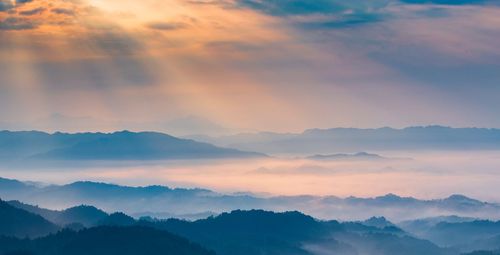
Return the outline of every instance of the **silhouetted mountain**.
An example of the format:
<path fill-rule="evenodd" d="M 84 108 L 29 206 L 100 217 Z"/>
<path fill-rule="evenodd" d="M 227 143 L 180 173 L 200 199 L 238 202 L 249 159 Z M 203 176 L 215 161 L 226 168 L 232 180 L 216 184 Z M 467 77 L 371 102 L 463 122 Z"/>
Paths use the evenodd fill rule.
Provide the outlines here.
<path fill-rule="evenodd" d="M 461 255 L 500 255 L 500 250 L 496 250 L 498 251 L 476 251 L 469 253 L 464 253 Z"/>
<path fill-rule="evenodd" d="M 83 133 L 71 134 L 59 133 L 49 134 L 35 131 L 27 132 L 20 132 L 0 131 L 0 158 L 10 159 L 51 160 L 151 160 L 207 158 L 236 158 L 259 157 L 266 156 L 262 154 L 217 147 L 210 144 L 197 142 L 192 140 L 178 138 L 161 133 L 149 132 L 141 132 L 137 133 L 126 131 L 111 133 Z"/>
<path fill-rule="evenodd" d="M 63 226 L 74 223 L 79 223 L 85 226 L 92 226 L 96 224 L 100 221 L 108 217 L 108 214 L 101 210 L 93 206 L 88 206 L 83 205 L 74 207 L 61 211 L 53 221 L 54 222 Z"/>
<path fill-rule="evenodd" d="M 496 222 L 487 220 L 476 220 L 472 221 L 454 223 L 442 222 L 427 230 L 425 233 L 421 234 L 421 237 L 429 240 L 439 245 L 446 246 L 462 246 L 469 243 L 481 240 L 493 238 L 500 235 L 500 221 Z M 500 244 L 495 248 L 500 249 Z"/>
<path fill-rule="evenodd" d="M 311 254 L 300 247 L 303 241 L 313 240 L 319 237 L 326 236 L 328 232 L 325 226 L 311 217 L 297 212 L 275 213 L 258 210 L 244 211 L 237 210 L 230 213 L 224 213 L 218 216 L 192 222 L 173 219 L 153 222 L 149 221 L 143 221 L 139 223 L 144 225 L 166 230 L 180 235 L 197 242 L 216 251 L 218 255 L 235 254 L 243 255 L 256 254 L 287 254 L 291 255 L 298 254 Z M 340 228 L 340 223 L 332 223 L 332 229 L 336 228 Z"/>
<path fill-rule="evenodd" d="M 21 201 L 15 200 L 11 200 L 13 201 L 7 201 L 7 203 L 14 207 L 27 211 L 31 213 L 39 215 L 48 220 L 54 223 L 61 225 L 61 224 L 56 222 L 56 220 L 59 216 L 61 213 L 61 211 L 51 210 L 37 206 L 32 205 L 20 202 Z"/>
<path fill-rule="evenodd" d="M 79 223 L 85 226 L 89 227 L 94 225 L 109 216 L 106 212 L 105 212 L 92 206 L 88 206 L 82 205 L 74 207 L 69 208 L 61 211 L 47 209 L 34 206 L 17 201 L 9 201 L 6 202 L 13 206 L 41 216 L 50 221 L 60 226 L 65 226 L 69 224 Z"/>
<path fill-rule="evenodd" d="M 0 176 L 0 196 L 5 197 L 16 196 L 22 193 L 22 194 L 31 192 L 36 191 L 39 189 L 35 186 L 28 184 L 16 180 L 1 178 Z"/>
<path fill-rule="evenodd" d="M 307 159 L 316 160 L 379 160 L 388 159 L 376 154 L 372 154 L 364 152 L 358 152 L 360 153 L 350 154 L 327 154 L 329 155 L 318 154 L 311 156 L 306 157 Z"/>
<path fill-rule="evenodd" d="M 151 218 L 164 219 L 168 219 L 172 218 L 186 220 L 191 221 L 208 218 L 209 217 L 217 216 L 219 214 L 217 213 L 208 211 L 204 212 L 192 213 L 180 214 L 176 214 L 164 212 L 153 212 L 143 211 L 145 212 L 134 213 L 132 216 L 136 218 L 151 217 Z"/>
<path fill-rule="evenodd" d="M 59 227 L 48 221 L 39 215 L 31 213 L 27 211 L 12 206 L 6 202 L 0 200 L 0 235 L 12 236 L 21 237 L 34 237 L 46 235 L 46 234 L 57 231 Z"/>
<path fill-rule="evenodd" d="M 241 255 L 260 254 L 281 254 L 285 255 L 312 254 L 426 254 L 434 255 L 449 254 L 447 250 L 442 249 L 429 242 L 409 237 L 402 231 L 393 229 L 366 226 L 360 223 L 340 223 L 336 221 L 318 221 L 306 215 L 296 212 L 275 213 L 260 210 L 242 211 L 237 210 L 230 213 L 224 213 L 219 216 L 193 222 L 177 220 L 151 221 L 141 221 L 140 224 L 167 230 L 195 241 L 214 250 L 221 255 L 237 254 Z"/>
<path fill-rule="evenodd" d="M 426 219 L 409 222 L 404 222 L 400 224 L 404 229 L 416 234 L 419 238 L 423 238 L 431 241 L 441 246 L 454 247 L 452 248 L 463 253 L 485 250 L 500 250 L 500 221 L 476 220 L 468 218 L 462 218 L 456 217 L 441 217 L 433 219 Z"/>
<path fill-rule="evenodd" d="M 477 239 L 469 241 L 466 243 L 459 244 L 454 246 L 457 249 L 463 252 L 482 251 L 500 251 L 500 235 L 496 235 L 494 236 L 481 239 Z"/>
<path fill-rule="evenodd" d="M 438 224 L 443 222 L 448 223 L 457 223 L 474 221 L 474 218 L 466 217 L 462 217 L 451 215 L 453 216 L 440 216 L 427 218 L 404 221 L 396 224 L 407 232 L 417 236 L 422 237 L 432 228 Z"/>
<path fill-rule="evenodd" d="M 410 127 L 402 129 L 385 128 L 369 129 L 343 128 L 321 129 L 311 129 L 299 134 L 255 133 L 216 137 L 198 136 L 191 136 L 190 138 L 222 146 L 266 153 L 296 153 L 301 154 L 342 152 L 349 151 L 400 150 L 418 150 L 422 149 L 445 150 L 500 149 L 500 129 L 466 128 L 456 128 L 437 126 L 428 126 L 426 127 Z"/>
<path fill-rule="evenodd" d="M 367 254 L 390 255 L 394 254 L 409 255 L 425 254 L 432 255 L 458 255 L 458 251 L 467 251 L 466 249 L 496 247 L 500 238 L 482 241 L 482 245 L 469 246 L 465 248 L 443 249 L 428 241 L 412 237 L 382 217 L 373 217 L 364 222 L 321 221 L 299 212 L 290 212 L 278 213 L 260 210 L 242 211 L 238 210 L 230 213 L 224 213 L 218 216 L 192 222 L 175 219 L 163 220 L 150 219 L 137 221 L 122 213 L 113 213 L 97 223 L 98 227 L 83 230 L 81 225 L 69 226 L 73 229 L 79 229 L 79 232 L 67 230 L 35 240 L 0 237 L 0 254 L 139 254 L 158 254 L 154 252 L 163 252 L 167 254 L 206 254 L 207 251 L 183 239 L 168 233 L 184 237 L 215 251 L 220 255 L 236 254 L 241 255 L 259 254 L 278 255 L 313 255 L 334 254 L 351 255 Z M 483 234 L 493 233 L 489 224 L 482 224 Z M 47 209 L 37 208 L 42 213 Z M 22 211 L 13 207 L 5 203 L 9 207 Z M 35 229 L 40 226 L 32 225 Z"/>
<path fill-rule="evenodd" d="M 372 217 L 362 222 L 363 225 L 376 227 L 378 228 L 395 227 L 396 225 L 389 221 L 384 217 Z"/>
<path fill-rule="evenodd" d="M 0 254 L 22 254 L 45 255 L 81 255 L 85 254 L 102 255 L 135 255 L 140 254 L 157 255 L 213 255 L 215 254 L 183 238 L 174 235 L 167 232 L 143 227 L 115 227 L 103 226 L 83 230 L 76 232 L 68 230 L 61 231 L 56 234 L 33 240 L 24 239 L 0 238 Z"/>
<path fill-rule="evenodd" d="M 346 234 L 342 233 L 338 235 L 335 235 L 335 239 L 348 244 L 356 248 L 357 254 L 366 254 L 389 255 L 397 254 L 402 255 L 420 255 L 424 254 L 429 255 L 452 255 L 456 254 L 454 251 L 441 248 L 426 240 L 417 239 L 406 235 L 397 235 L 386 233 L 368 233 L 360 235 Z"/>
<path fill-rule="evenodd" d="M 465 196 L 457 194 L 454 194 L 447 198 L 442 201 L 443 204 L 447 204 L 456 207 L 461 207 L 465 209 L 468 208 L 480 206 L 484 205 L 487 203 L 478 200 L 469 198 Z"/>
<path fill-rule="evenodd" d="M 123 213 L 114 213 L 105 218 L 101 220 L 97 223 L 98 225 L 111 226 L 130 226 L 135 224 L 136 223 L 135 219 Z"/>
<path fill-rule="evenodd" d="M 371 198 L 360 198 L 354 197 L 342 198 L 331 196 L 324 197 L 314 196 L 289 196 L 261 197 L 249 194 L 222 194 L 203 189 L 173 189 L 162 186 L 130 187 L 104 183 L 84 182 L 77 182 L 67 185 L 54 185 L 42 187 L 27 185 L 25 189 L 17 189 L 10 193 L 8 189 L 0 190 L 0 196 L 10 200 L 19 200 L 49 208 L 61 208 L 84 204 L 92 204 L 109 212 L 120 211 L 132 215 L 146 216 L 144 212 L 151 212 L 150 216 L 157 217 L 161 215 L 181 215 L 211 212 L 215 214 L 239 209 L 248 210 L 257 208 L 274 211 L 293 210 L 298 210 L 318 218 L 328 219 L 357 220 L 364 219 L 377 215 L 383 216 L 395 222 L 442 215 L 459 215 L 463 217 L 500 219 L 500 205 L 492 203 L 483 202 L 458 195 L 454 195 L 444 199 L 422 200 L 410 197 L 402 197 L 392 194 Z M 51 221 L 56 219 L 47 216 Z"/>

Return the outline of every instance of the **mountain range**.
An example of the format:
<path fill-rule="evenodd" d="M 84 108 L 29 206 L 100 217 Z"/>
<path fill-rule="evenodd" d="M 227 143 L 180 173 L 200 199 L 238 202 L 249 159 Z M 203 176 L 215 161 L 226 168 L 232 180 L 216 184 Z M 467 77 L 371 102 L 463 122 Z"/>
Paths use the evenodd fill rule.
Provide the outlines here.
<path fill-rule="evenodd" d="M 44 237 L 29 236 L 34 239 L 16 239 L 17 233 L 3 232 L 4 237 L 0 237 L 0 254 L 182 254 L 186 255 L 211 254 L 208 250 L 212 250 L 221 255 L 237 254 L 242 255 L 258 254 L 319 255 L 318 249 L 325 249 L 336 254 L 362 254 L 375 243 L 379 254 L 389 254 L 395 245 L 402 254 L 417 254 L 421 252 L 438 255 L 450 253 L 427 241 L 416 239 L 396 227 L 388 228 L 379 228 L 352 222 L 341 223 L 337 221 L 320 221 L 298 212 L 286 212 L 280 213 L 258 210 L 242 211 L 238 210 L 232 212 L 191 222 L 174 219 L 165 220 L 149 219 L 135 220 L 122 213 L 115 213 L 108 216 L 105 221 L 100 221 L 93 226 L 77 230 L 63 229 L 57 233 L 55 228 Z M 5 221 L 0 222 L 0 228 L 4 229 L 6 223 L 20 217 L 33 217 L 34 214 L 1 201 L 0 214 Z M 12 210 L 23 211 L 17 216 L 3 212 Z M 30 227 L 32 231 L 38 230 L 39 226 L 35 224 Z M 79 223 L 77 218 L 75 224 Z"/>
<path fill-rule="evenodd" d="M 410 197 L 403 197 L 392 194 L 370 198 L 324 196 L 275 196 L 265 197 L 246 193 L 242 194 L 225 194 L 203 189 L 191 189 L 171 188 L 163 186 L 129 187 L 113 184 L 90 182 L 76 182 L 64 185 L 54 185 L 42 186 L 32 183 L 0 178 L 0 195 L 3 199 L 24 201 L 31 204 L 36 204 L 44 207 L 60 209 L 77 206 L 83 204 L 94 205 L 107 211 L 120 211 L 133 215 L 191 215 L 191 219 L 197 215 L 204 217 L 208 213 L 217 214 L 238 209 L 262 209 L 274 211 L 299 210 L 317 218 L 328 219 L 360 220 L 376 216 L 384 216 L 392 221 L 400 221 L 444 215 L 454 215 L 465 217 L 495 219 L 500 219 L 500 204 L 484 202 L 461 195 L 453 195 L 443 199 L 423 200 Z M 46 216 L 53 219 L 57 216 Z"/>
<path fill-rule="evenodd" d="M 500 149 L 500 129 L 474 128 L 456 128 L 440 126 L 427 126 L 423 127 L 411 127 L 400 129 L 386 127 L 373 129 L 343 128 L 321 129 L 312 129 L 299 133 L 274 133 L 270 132 L 248 133 L 225 136 L 213 137 L 200 135 L 196 136 L 189 136 L 189 138 L 210 143 L 216 145 L 271 154 L 324 154 L 367 151 L 412 150 L 485 150 Z"/>
<path fill-rule="evenodd" d="M 245 158 L 264 157 L 264 154 L 240 151 L 236 149 L 222 148 L 206 143 L 198 142 L 188 139 L 182 139 L 161 133 L 151 132 L 133 132 L 125 131 L 110 133 L 78 133 L 74 134 L 62 133 L 55 133 L 51 134 L 35 131 L 16 132 L 6 131 L 0 131 L 0 160 L 17 160 L 22 162 L 28 160 L 54 160 L 58 161 L 79 160 L 154 160 L 177 159 L 236 158 Z"/>
<path fill-rule="evenodd" d="M 330 154 L 326 155 L 322 154 L 318 154 L 306 157 L 306 159 L 315 160 L 321 160 L 325 161 L 334 160 L 363 160 L 361 161 L 370 160 L 379 160 L 390 159 L 381 156 L 377 154 L 373 154 L 365 152 L 357 152 L 359 153 L 349 154 L 342 153 L 340 154 Z"/>
<path fill-rule="evenodd" d="M 278 255 L 322 255 L 326 254 L 357 255 L 367 254 L 388 255 L 396 254 L 405 255 L 457 255 L 472 252 L 469 254 L 493 254 L 500 249 L 500 222 L 464 219 L 454 216 L 417 220 L 422 221 L 435 222 L 428 229 L 428 238 L 417 235 L 382 217 L 373 217 L 367 220 L 354 222 L 350 221 L 320 220 L 296 211 L 278 212 L 259 210 L 238 210 L 194 221 L 188 221 L 176 219 L 158 219 L 147 217 L 138 220 L 122 213 L 105 214 L 104 218 L 95 222 L 89 226 L 83 226 L 85 221 L 94 214 L 94 210 L 87 210 L 81 206 L 62 211 L 78 210 L 82 213 L 75 214 L 74 223 L 65 227 L 51 222 L 32 211 L 45 212 L 50 210 L 18 202 L 0 202 L 0 228 L 2 232 L 0 238 L 0 254 L 39 254 L 43 255 L 68 254 L 165 254 L 184 255 L 211 254 L 228 255 L 232 254 L 245 255 L 261 254 Z M 8 227 L 15 223 L 20 225 L 15 229 Z M 33 211 L 21 209 L 26 208 Z M 79 225 L 78 229 L 73 228 Z"/>
<path fill-rule="evenodd" d="M 16 161 L 21 162 L 30 161 L 107 160 L 147 160 L 192 159 L 249 158 L 267 157 L 265 154 L 294 154 L 313 155 L 310 159 L 365 158 L 377 158 L 376 154 L 346 154 L 345 152 L 401 150 L 485 150 L 500 149 L 500 129 L 466 128 L 454 128 L 438 126 L 428 126 L 426 127 L 412 127 L 401 129 L 386 128 L 370 129 L 343 128 L 323 129 L 312 129 L 296 134 L 289 133 L 285 134 L 267 132 L 257 133 L 245 133 L 227 136 L 213 137 L 200 135 L 180 138 L 157 132 L 137 132 L 123 131 L 111 133 L 62 133 L 58 132 L 51 134 L 38 131 L 0 131 L 0 159 L 7 161 Z"/>

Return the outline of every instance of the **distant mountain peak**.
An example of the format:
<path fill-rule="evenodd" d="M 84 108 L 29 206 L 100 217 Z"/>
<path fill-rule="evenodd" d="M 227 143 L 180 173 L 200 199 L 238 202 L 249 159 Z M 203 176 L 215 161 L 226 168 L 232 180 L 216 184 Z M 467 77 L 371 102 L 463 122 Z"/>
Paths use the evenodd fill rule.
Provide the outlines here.
<path fill-rule="evenodd" d="M 366 152 L 356 152 L 358 153 L 350 154 L 341 153 L 337 154 L 314 154 L 316 155 L 306 157 L 307 159 L 320 160 L 376 160 L 385 159 L 385 157 L 383 157 L 377 154 L 373 154 Z"/>
<path fill-rule="evenodd" d="M 454 194 L 444 199 L 444 201 L 449 202 L 464 204 L 483 204 L 486 203 L 475 199 L 470 198 L 464 195 L 458 194 Z"/>
<path fill-rule="evenodd" d="M 394 227 L 395 225 L 384 217 L 382 216 L 376 217 L 378 216 L 374 216 L 360 223 L 364 224 L 363 225 L 376 227 L 379 228 Z"/>
<path fill-rule="evenodd" d="M 375 198 L 388 199 L 399 199 L 397 200 L 404 198 L 400 196 L 393 193 L 388 193 L 388 194 L 381 196 Z"/>
<path fill-rule="evenodd" d="M 0 134 L 0 159 L 22 159 L 26 161 L 89 160 L 152 160 L 226 158 L 251 158 L 266 157 L 265 154 L 220 147 L 207 143 L 186 139 L 178 138 L 167 134 L 156 132 L 133 132 L 125 130 L 112 133 L 56 133 L 52 134 L 36 132 L 5 132 Z"/>

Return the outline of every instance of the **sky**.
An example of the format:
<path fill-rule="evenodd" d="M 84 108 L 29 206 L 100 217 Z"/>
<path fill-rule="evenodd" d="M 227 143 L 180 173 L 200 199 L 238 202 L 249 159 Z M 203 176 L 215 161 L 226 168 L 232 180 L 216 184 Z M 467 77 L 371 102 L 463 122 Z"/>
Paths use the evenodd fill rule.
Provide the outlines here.
<path fill-rule="evenodd" d="M 461 127 L 500 127 L 500 46 L 500 3 L 492 0 L 263 0 L 0 0 L 0 129 L 32 129 L 69 131 L 160 130 L 174 120 L 196 117 L 208 126 L 219 126 L 232 130 L 265 130 L 283 132 L 297 132 L 308 128 L 405 126 L 437 124 Z"/>

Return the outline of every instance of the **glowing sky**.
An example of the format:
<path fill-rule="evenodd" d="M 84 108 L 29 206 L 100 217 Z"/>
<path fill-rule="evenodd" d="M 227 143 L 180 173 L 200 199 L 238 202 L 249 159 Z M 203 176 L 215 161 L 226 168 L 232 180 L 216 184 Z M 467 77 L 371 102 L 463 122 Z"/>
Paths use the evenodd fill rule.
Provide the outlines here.
<path fill-rule="evenodd" d="M 500 108 L 500 8 L 498 1 L 462 0 L 227 0 L 0 0 L 0 128 L 32 129 L 42 127 L 53 115 L 83 120 L 83 130 L 156 129 L 161 121 L 192 115 L 200 116 L 230 128 L 284 131 L 299 131 L 305 128 L 343 126 L 366 127 L 442 124 L 456 126 L 500 127 L 498 112 Z"/>

